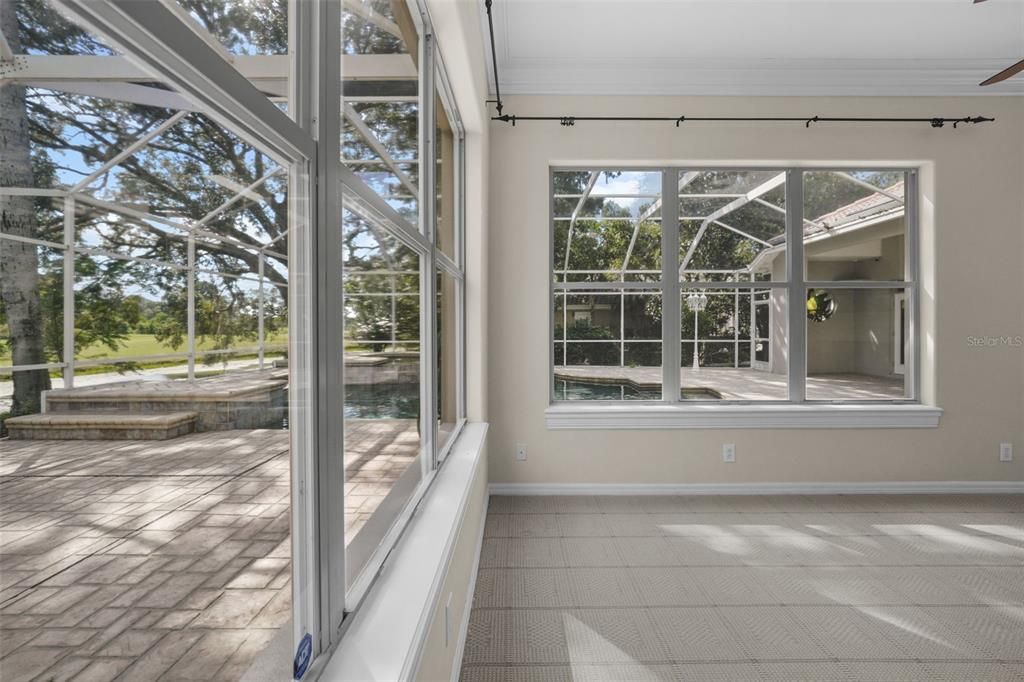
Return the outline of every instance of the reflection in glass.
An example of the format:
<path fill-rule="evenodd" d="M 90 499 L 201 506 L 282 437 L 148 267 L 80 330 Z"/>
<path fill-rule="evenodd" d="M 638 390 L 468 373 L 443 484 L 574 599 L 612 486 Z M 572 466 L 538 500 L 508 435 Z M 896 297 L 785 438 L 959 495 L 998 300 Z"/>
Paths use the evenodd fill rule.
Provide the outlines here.
<path fill-rule="evenodd" d="M 681 399 L 694 400 L 704 399 L 699 390 L 712 390 L 716 395 L 710 399 L 753 401 L 788 399 L 788 354 L 785 309 L 785 288 L 761 288 L 731 289 L 683 289 L 681 304 Z"/>
<path fill-rule="evenodd" d="M 905 219 L 905 174 L 901 171 L 814 171 L 804 173 L 805 255 L 806 280 L 811 281 L 865 280 L 882 281 L 905 281 L 906 224 Z"/>
<path fill-rule="evenodd" d="M 907 356 L 905 318 L 900 312 L 905 300 L 905 291 L 901 289 L 875 288 L 837 288 L 827 291 L 834 303 L 834 312 L 826 318 L 813 315 L 812 293 L 821 293 L 821 289 L 808 290 L 807 343 L 807 399 L 832 401 L 885 400 L 900 400 L 907 397 L 906 376 L 896 369 L 905 364 Z"/>
<path fill-rule="evenodd" d="M 623 289 L 591 293 L 556 292 L 553 313 L 555 381 L 562 381 L 628 385 L 642 389 L 638 395 L 646 396 L 655 391 L 660 395 L 662 376 L 661 318 L 662 312 L 660 292 L 631 289 Z M 563 391 L 566 400 L 609 399 L 603 391 Z"/>
<path fill-rule="evenodd" d="M 436 173 L 437 195 L 435 209 L 436 232 L 435 239 L 437 247 L 446 255 L 454 261 L 458 261 L 456 251 L 457 245 L 455 240 L 457 215 L 455 211 L 456 201 L 456 165 L 457 131 L 439 94 L 434 97 L 436 128 L 435 134 L 436 144 Z"/>
<path fill-rule="evenodd" d="M 553 224 L 555 282 L 588 281 L 659 281 L 661 276 L 661 228 L 660 173 L 629 171 L 609 171 L 579 172 L 557 171 L 553 174 L 554 208 Z"/>
<path fill-rule="evenodd" d="M 785 173 L 781 171 L 740 171 L 719 169 L 682 171 L 679 182 L 680 250 L 680 272 L 684 281 L 748 281 L 753 273 L 764 274 L 778 280 L 785 280 Z"/>
<path fill-rule="evenodd" d="M 447 272 L 439 271 L 437 278 L 437 411 L 438 431 L 437 446 L 439 450 L 446 445 L 458 422 L 458 406 L 459 392 L 457 364 L 458 341 L 457 310 L 459 304 L 458 281 Z"/>
<path fill-rule="evenodd" d="M 346 206 L 343 217 L 345 360 L 345 532 L 349 586 L 354 581 L 400 513 L 421 477 L 420 366 L 420 256 L 389 234 L 388 225 L 375 215 Z"/>
<path fill-rule="evenodd" d="M 343 5 L 342 43 L 345 62 L 343 69 L 343 96 L 342 159 L 371 189 L 383 198 L 411 224 L 418 225 L 420 193 L 418 66 L 419 39 L 407 3 L 384 0 L 363 0 Z"/>

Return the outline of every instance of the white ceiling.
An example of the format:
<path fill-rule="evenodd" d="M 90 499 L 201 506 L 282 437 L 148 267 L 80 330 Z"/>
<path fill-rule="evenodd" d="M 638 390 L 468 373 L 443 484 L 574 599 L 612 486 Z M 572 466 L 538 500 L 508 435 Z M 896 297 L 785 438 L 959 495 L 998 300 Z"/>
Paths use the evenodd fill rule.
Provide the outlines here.
<path fill-rule="evenodd" d="M 1024 0 L 990 0 L 976 5 L 965 0 L 493 0 L 495 39 L 502 94 L 831 95 L 936 95 L 1024 94 L 1024 73 L 1000 84 L 979 88 L 978 83 L 1024 57 Z M 486 31 L 486 14 L 481 0 L 481 16 Z M 493 93 L 493 74 L 487 57 Z"/>

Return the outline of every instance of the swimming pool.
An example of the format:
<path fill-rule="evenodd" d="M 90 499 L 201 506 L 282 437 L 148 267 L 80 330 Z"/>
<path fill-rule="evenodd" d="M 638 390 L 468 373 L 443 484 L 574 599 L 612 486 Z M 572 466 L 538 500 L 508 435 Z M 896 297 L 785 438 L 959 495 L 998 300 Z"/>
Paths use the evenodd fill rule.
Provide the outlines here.
<path fill-rule="evenodd" d="M 609 382 L 561 378 L 555 377 L 555 401 L 635 401 L 639 400 L 652 401 L 662 400 L 661 386 L 639 385 L 629 381 Z M 723 397 L 716 391 L 706 388 L 684 388 L 681 393 L 682 400 L 719 400 Z"/>
<path fill-rule="evenodd" d="M 371 419 L 415 419 L 419 417 L 419 408 L 420 400 L 418 383 L 402 382 L 390 382 L 371 384 L 350 384 L 345 386 L 344 413 L 346 418 Z"/>
<path fill-rule="evenodd" d="M 345 387 L 344 413 L 346 418 L 367 419 L 417 419 L 419 415 L 420 396 L 418 383 L 404 383 L 388 382 L 372 384 L 350 384 Z M 646 386 L 627 381 L 613 382 L 598 382 L 556 378 L 555 385 L 555 401 L 660 401 L 662 396 L 660 386 Z M 684 388 L 681 396 L 683 400 L 719 400 L 723 397 L 714 390 L 706 388 Z"/>

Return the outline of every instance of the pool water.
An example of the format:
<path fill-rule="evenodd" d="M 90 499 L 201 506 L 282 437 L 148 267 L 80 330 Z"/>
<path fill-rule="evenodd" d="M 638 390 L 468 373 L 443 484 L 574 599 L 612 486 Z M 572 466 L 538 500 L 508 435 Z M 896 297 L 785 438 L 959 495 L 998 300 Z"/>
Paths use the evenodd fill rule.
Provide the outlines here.
<path fill-rule="evenodd" d="M 407 382 L 401 383 L 352 384 L 346 386 L 344 412 L 346 418 L 367 419 L 417 419 L 419 415 L 419 384 Z M 627 382 L 604 383 L 555 378 L 555 401 L 660 401 L 662 396 L 660 387 L 646 387 Z M 721 396 L 711 389 L 695 388 L 685 388 L 680 396 L 684 400 L 721 400 Z"/>
<path fill-rule="evenodd" d="M 612 383 L 562 379 L 555 377 L 555 401 L 582 401 L 586 400 L 599 401 L 634 401 L 638 400 L 655 401 L 661 400 L 662 392 L 660 387 L 649 387 L 639 386 L 630 382 L 616 382 Z M 719 400 L 723 397 L 715 391 L 705 388 L 686 388 L 681 391 L 681 400 Z"/>
<path fill-rule="evenodd" d="M 419 384 L 410 382 L 400 383 L 352 384 L 345 386 L 344 414 L 346 418 L 375 419 L 417 419 L 419 415 Z"/>
<path fill-rule="evenodd" d="M 560 379 L 555 379 L 555 400 L 661 400 L 661 387 L 653 388 L 641 387 L 630 382 L 610 383 Z"/>

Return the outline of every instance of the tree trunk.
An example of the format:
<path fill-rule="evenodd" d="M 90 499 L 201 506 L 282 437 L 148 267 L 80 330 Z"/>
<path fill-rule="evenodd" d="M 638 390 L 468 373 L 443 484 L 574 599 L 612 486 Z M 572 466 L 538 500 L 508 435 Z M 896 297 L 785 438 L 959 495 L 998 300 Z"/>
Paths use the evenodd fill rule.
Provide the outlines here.
<path fill-rule="evenodd" d="M 35 245 L 0 238 L 0 298 L 5 308 L 13 365 L 32 365 L 46 363 L 39 289 L 39 259 Z M 34 183 L 30 154 L 28 121 L 25 100 L 25 87 L 12 83 L 0 85 L 0 186 L 32 187 Z M 25 237 L 36 237 L 36 217 L 33 197 L 0 195 L 0 232 Z M 40 412 L 41 393 L 51 387 L 47 369 L 14 372 L 14 389 L 11 416 Z M 0 0 L 0 28 L 15 53 L 20 53 L 21 48 L 14 1 Z"/>

